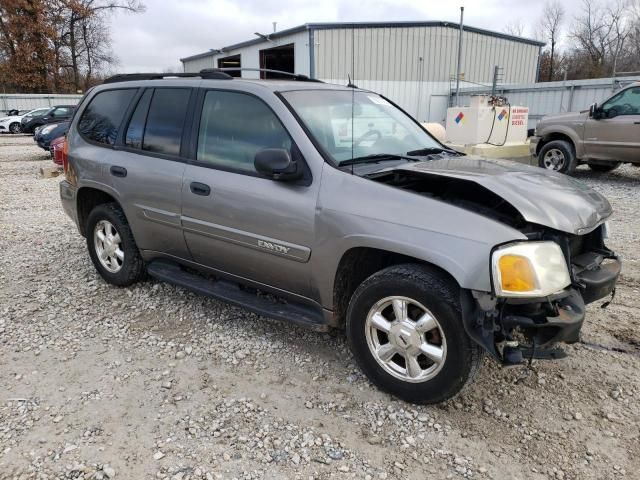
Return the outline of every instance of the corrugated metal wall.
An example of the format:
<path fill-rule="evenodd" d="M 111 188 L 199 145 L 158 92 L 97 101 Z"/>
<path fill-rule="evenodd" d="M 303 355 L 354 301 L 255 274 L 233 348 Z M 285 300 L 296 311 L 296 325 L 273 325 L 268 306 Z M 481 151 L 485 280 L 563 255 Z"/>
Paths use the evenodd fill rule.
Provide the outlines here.
<path fill-rule="evenodd" d="M 458 44 L 458 29 L 450 27 L 411 27 L 334 29 L 320 29 L 315 32 L 316 77 L 324 79 L 344 79 L 349 75 L 356 80 L 444 82 L 455 76 Z M 504 82 L 513 83 L 535 82 L 539 46 L 488 35 L 467 31 L 464 35 L 462 70 L 465 80 L 481 83 L 491 83 L 494 65 L 501 65 L 504 69 Z M 352 58 L 353 44 L 356 54 Z"/>
<path fill-rule="evenodd" d="M 225 51 L 224 53 L 216 54 L 202 58 L 184 61 L 185 72 L 197 72 L 205 68 L 213 68 L 217 67 L 217 59 L 238 54 L 241 54 L 241 66 L 244 68 L 260 68 L 259 51 L 263 49 L 294 43 L 295 72 L 307 75 L 310 75 L 309 46 L 308 48 L 309 38 L 308 30 L 277 38 L 270 42 L 265 41 L 260 43 Z M 259 72 L 242 72 L 242 78 L 259 78 Z"/>
<path fill-rule="evenodd" d="M 0 111 L 5 112 L 12 109 L 25 110 L 30 110 L 42 107 L 50 107 L 56 105 L 76 105 L 83 95 L 42 94 L 0 94 Z"/>
<path fill-rule="evenodd" d="M 532 84 L 510 85 L 499 86 L 498 93 L 507 97 L 512 105 L 528 106 L 530 111 L 529 118 L 529 128 L 534 128 L 539 119 L 546 115 L 575 111 L 585 110 L 594 102 L 600 103 L 623 86 L 636 81 L 640 81 L 640 77 L 617 77 L 596 79 L 538 83 Z M 490 89 L 484 88 L 463 88 L 460 95 L 460 105 L 464 106 L 470 103 L 471 95 L 484 94 L 490 93 Z"/>
<path fill-rule="evenodd" d="M 359 87 L 379 92 L 397 103 L 420 121 L 444 122 L 452 78 L 455 76 L 459 30 L 453 27 L 435 26 L 395 27 L 314 28 L 314 77 L 332 83 L 347 84 L 349 75 Z M 487 84 L 492 82 L 494 65 L 503 67 L 504 83 L 527 83 L 535 81 L 539 49 L 537 45 L 465 30 L 462 69 L 465 81 Z M 309 30 L 278 37 L 272 42 L 263 42 L 184 62 L 185 71 L 192 72 L 217 66 L 217 58 L 240 53 L 243 67 L 259 68 L 259 50 L 293 42 L 295 46 L 295 72 L 307 75 L 311 73 L 309 46 Z M 244 78 L 259 78 L 258 72 L 243 72 Z M 472 84 L 463 82 L 463 86 Z"/>

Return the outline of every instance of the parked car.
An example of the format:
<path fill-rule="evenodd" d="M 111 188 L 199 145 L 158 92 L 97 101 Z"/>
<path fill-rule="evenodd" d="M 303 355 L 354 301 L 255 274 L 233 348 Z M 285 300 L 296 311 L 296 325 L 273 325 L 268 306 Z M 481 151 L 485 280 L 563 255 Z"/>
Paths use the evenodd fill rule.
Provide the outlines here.
<path fill-rule="evenodd" d="M 50 152 L 50 147 L 51 141 L 66 134 L 68 130 L 70 123 L 69 121 L 64 121 L 59 123 L 47 124 L 37 128 L 34 134 L 34 140 L 38 145 L 41 148 Z"/>
<path fill-rule="evenodd" d="M 50 107 L 43 107 L 28 111 L 22 114 L 20 112 L 16 115 L 11 115 L 12 119 L 7 125 L 7 130 L 13 133 L 19 133 L 23 132 L 22 127 L 23 122 L 28 123 L 32 119 L 43 115 L 50 110 Z M 4 131 L 1 129 L 0 127 L 0 131 Z"/>
<path fill-rule="evenodd" d="M 76 106 L 70 105 L 58 105 L 49 109 L 43 114 L 39 116 L 34 116 L 30 118 L 24 117 L 21 122 L 21 128 L 24 133 L 34 133 L 35 128 L 51 123 L 56 123 L 70 119 Z"/>
<path fill-rule="evenodd" d="M 66 139 L 64 135 L 51 141 L 50 148 L 50 152 L 54 163 L 60 166 L 63 166 L 63 159 L 64 147 Z"/>
<path fill-rule="evenodd" d="M 265 316 L 289 321 L 320 331 L 344 327 L 355 359 L 374 385 L 416 404 L 439 402 L 455 396 L 473 377 L 485 351 L 503 365 L 520 364 L 524 358 L 554 358 L 564 355 L 555 344 L 578 341 L 587 304 L 612 294 L 622 263 L 605 244 L 612 207 L 601 194 L 562 175 L 532 167 L 464 156 L 440 143 L 399 107 L 374 92 L 312 81 L 298 75 L 291 81 L 238 80 L 218 71 L 202 71 L 201 80 L 121 75 L 93 89 L 84 97 L 67 134 L 63 157 L 65 178 L 60 185 L 61 204 L 86 239 L 89 256 L 104 281 L 119 286 L 133 285 L 148 271 L 151 276 L 241 306 Z"/>
<path fill-rule="evenodd" d="M 579 164 L 587 164 L 593 170 L 599 172 L 607 172 L 616 168 L 622 163 L 640 164 L 640 83 L 634 83 L 614 94 L 600 105 L 594 104 L 587 110 L 577 113 L 570 113 L 545 117 L 537 124 L 534 135 L 531 139 L 531 151 L 537 158 L 540 167 L 568 174 L 572 173 Z"/>
<path fill-rule="evenodd" d="M 0 133 L 9 133 L 16 134 L 21 132 L 21 121 L 22 117 L 18 115 L 11 115 L 0 118 Z"/>

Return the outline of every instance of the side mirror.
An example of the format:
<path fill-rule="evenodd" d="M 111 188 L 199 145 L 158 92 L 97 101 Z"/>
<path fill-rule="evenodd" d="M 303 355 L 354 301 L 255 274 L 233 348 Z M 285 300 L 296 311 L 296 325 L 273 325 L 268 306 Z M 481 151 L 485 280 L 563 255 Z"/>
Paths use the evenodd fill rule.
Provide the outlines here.
<path fill-rule="evenodd" d="M 274 180 L 281 181 L 287 181 L 296 180 L 302 177 L 302 171 L 298 166 L 297 162 L 292 160 L 290 154 L 286 149 L 274 148 L 266 148 L 257 152 L 254 159 L 254 166 L 257 172 Z"/>
<path fill-rule="evenodd" d="M 594 103 L 590 105 L 589 110 L 589 117 L 595 117 L 598 107 L 597 103 Z"/>

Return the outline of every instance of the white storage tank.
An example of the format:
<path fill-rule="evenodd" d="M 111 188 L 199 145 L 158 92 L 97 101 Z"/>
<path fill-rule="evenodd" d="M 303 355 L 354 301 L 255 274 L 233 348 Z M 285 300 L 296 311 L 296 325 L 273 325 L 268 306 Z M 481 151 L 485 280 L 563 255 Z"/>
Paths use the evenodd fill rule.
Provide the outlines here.
<path fill-rule="evenodd" d="M 476 95 L 471 98 L 471 105 L 467 107 L 452 107 L 447 110 L 446 130 L 447 140 L 451 144 L 464 145 L 486 144 L 501 145 L 524 143 L 527 137 L 528 115 L 529 111 L 528 107 L 511 105 L 505 102 L 493 99 L 486 95 Z"/>

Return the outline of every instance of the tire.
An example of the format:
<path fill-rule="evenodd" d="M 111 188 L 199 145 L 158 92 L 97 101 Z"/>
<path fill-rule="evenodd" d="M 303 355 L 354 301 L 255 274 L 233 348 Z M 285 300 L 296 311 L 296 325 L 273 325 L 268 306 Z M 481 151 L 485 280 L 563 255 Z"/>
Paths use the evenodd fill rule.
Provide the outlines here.
<path fill-rule="evenodd" d="M 602 173 L 606 173 L 614 170 L 620 166 L 622 164 L 619 162 L 611 162 L 613 163 L 603 164 L 591 164 L 593 163 L 588 164 L 589 168 L 595 172 Z"/>
<path fill-rule="evenodd" d="M 144 264 L 130 228 L 123 211 L 117 203 L 108 203 L 96 206 L 89 214 L 86 226 L 86 235 L 87 245 L 91 259 L 97 271 L 107 283 L 122 287 L 128 286 L 140 280 L 144 274 Z M 100 239 L 100 233 L 105 239 L 105 231 L 107 239 L 111 236 L 109 241 Z"/>
<path fill-rule="evenodd" d="M 457 395 L 473 378 L 481 363 L 484 351 L 467 336 L 462 323 L 459 301 L 459 286 L 435 269 L 427 266 L 406 264 L 386 268 L 367 278 L 356 290 L 351 299 L 347 313 L 347 334 L 351 350 L 361 369 L 377 387 L 406 401 L 418 404 L 430 404 L 444 401 Z M 418 343 L 423 349 L 426 341 L 431 357 L 440 356 L 441 360 L 438 364 L 420 352 L 415 362 L 412 376 L 409 362 L 404 359 L 414 356 Z M 408 306 L 404 322 L 397 322 L 394 301 L 405 301 Z M 386 364 L 376 352 L 396 352 Z M 423 324 L 425 328 L 412 330 L 412 326 Z M 371 324 L 384 324 L 382 329 L 373 328 Z M 378 313 L 388 321 L 388 325 L 378 318 Z M 429 320 L 424 322 L 415 322 L 419 318 Z M 384 307 L 391 297 L 392 304 Z M 426 314 L 435 320 L 435 325 L 429 319 Z M 389 335 L 383 332 L 389 327 Z M 405 350 L 400 353 L 403 343 Z"/>
<path fill-rule="evenodd" d="M 549 170 L 555 171 L 566 174 L 572 174 L 575 170 L 577 163 L 573 146 L 571 143 L 565 140 L 554 140 L 543 145 L 538 155 L 538 162 L 540 167 Z"/>
<path fill-rule="evenodd" d="M 18 134 L 21 133 L 21 127 L 20 123 L 16 122 L 9 124 L 9 129 L 10 133 L 14 134 Z"/>

